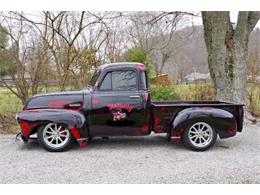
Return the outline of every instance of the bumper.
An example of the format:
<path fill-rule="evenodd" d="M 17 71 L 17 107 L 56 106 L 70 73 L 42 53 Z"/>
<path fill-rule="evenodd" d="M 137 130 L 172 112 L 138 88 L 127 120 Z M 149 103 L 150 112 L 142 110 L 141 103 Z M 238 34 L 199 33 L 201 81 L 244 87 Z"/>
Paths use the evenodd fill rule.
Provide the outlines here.
<path fill-rule="evenodd" d="M 15 141 L 19 146 L 23 146 L 26 142 L 27 144 L 27 141 L 24 136 L 23 136 L 21 132 L 19 132 L 16 136 Z"/>

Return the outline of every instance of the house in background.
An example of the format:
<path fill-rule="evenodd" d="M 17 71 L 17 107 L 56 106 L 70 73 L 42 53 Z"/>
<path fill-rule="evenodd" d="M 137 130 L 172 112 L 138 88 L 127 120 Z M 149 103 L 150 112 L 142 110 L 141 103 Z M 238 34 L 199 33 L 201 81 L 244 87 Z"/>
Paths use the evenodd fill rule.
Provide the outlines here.
<path fill-rule="evenodd" d="M 205 73 L 193 72 L 185 76 L 183 82 L 182 80 L 182 84 L 198 83 L 209 83 L 211 80 L 210 73 Z"/>
<path fill-rule="evenodd" d="M 10 76 L 6 75 L 4 77 L 3 75 L 0 79 L 0 87 L 5 87 L 6 85 L 12 87 L 16 86 L 15 85 L 15 84 Z M 5 82 L 2 82 L 3 81 Z"/>
<path fill-rule="evenodd" d="M 15 87 L 16 85 L 12 77 L 8 75 L 4 75 L 6 76 L 2 76 L 0 79 L 0 87 L 4 87 L 7 86 L 11 87 Z M 25 80 L 29 81 L 33 80 L 32 79 L 29 73 L 25 73 L 24 78 Z M 17 78 L 17 75 L 14 76 Z"/>

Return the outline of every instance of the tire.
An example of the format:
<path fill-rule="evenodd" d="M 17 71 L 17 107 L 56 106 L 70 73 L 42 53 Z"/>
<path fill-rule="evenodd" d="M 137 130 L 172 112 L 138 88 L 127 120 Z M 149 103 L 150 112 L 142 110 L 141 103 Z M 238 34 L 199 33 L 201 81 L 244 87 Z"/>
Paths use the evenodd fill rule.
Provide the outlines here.
<path fill-rule="evenodd" d="M 209 123 L 202 121 L 195 121 L 186 128 L 182 137 L 182 140 L 185 146 L 194 151 L 204 151 L 208 149 L 214 145 L 216 141 L 217 137 L 217 134 L 215 130 Z"/>
<path fill-rule="evenodd" d="M 73 138 L 71 134 L 70 130 L 58 124 L 52 123 L 48 123 L 47 125 L 41 126 L 38 130 L 37 135 L 39 144 L 45 149 L 48 151 L 53 152 L 63 152 L 68 150 L 72 147 L 73 143 Z"/>

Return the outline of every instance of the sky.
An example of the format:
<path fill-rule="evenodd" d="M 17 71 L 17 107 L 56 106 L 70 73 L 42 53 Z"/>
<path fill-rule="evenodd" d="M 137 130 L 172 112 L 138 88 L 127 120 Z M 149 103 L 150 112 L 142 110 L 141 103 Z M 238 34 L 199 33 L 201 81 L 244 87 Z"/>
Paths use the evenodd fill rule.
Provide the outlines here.
<path fill-rule="evenodd" d="M 28 17 L 34 20 L 39 21 L 39 20 L 42 16 L 43 15 L 39 12 L 41 11 L 27 11 L 29 12 L 25 12 L 30 16 Z M 238 11 L 230 11 L 230 18 L 232 23 L 236 23 L 237 21 Z M 194 25 L 202 25 L 202 18 L 200 17 L 191 17 L 192 19 L 192 21 Z M 256 26 L 256 27 L 260 28 L 260 21 L 259 21 Z M 192 23 L 188 22 L 187 23 L 191 25 Z"/>

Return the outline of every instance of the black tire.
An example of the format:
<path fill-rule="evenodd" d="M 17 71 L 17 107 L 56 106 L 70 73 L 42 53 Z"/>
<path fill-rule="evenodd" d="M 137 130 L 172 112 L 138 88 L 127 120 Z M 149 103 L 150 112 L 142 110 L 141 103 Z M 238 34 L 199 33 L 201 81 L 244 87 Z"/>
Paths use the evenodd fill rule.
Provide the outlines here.
<path fill-rule="evenodd" d="M 53 152 L 63 152 L 69 150 L 73 146 L 74 138 L 72 136 L 70 131 L 69 130 L 63 127 L 65 129 L 66 129 L 66 133 L 68 133 L 66 140 L 66 141 L 62 146 L 58 147 L 53 147 L 45 141 L 44 136 L 44 131 L 47 126 L 55 123 L 51 123 L 44 125 L 40 127 L 39 128 L 37 134 L 37 139 L 39 143 L 42 147 L 48 151 Z"/>
<path fill-rule="evenodd" d="M 186 128 L 183 134 L 182 139 L 183 144 L 188 148 L 194 151 L 203 151 L 207 150 L 212 147 L 215 143 L 217 138 L 217 134 L 215 130 L 212 125 L 211 126 L 208 122 L 202 121 L 194 121 Z M 195 132 L 194 134 L 190 131 L 194 131 L 194 127 L 196 127 L 196 125 L 205 125 L 204 129 L 206 128 L 210 128 L 205 130 L 207 130 L 207 132 L 211 132 L 211 135 L 210 133 L 206 134 L 206 136 L 209 136 L 206 139 L 208 141 L 205 141 L 204 145 L 201 143 L 200 142 L 202 139 L 197 137 L 196 136 L 204 136 L 205 134 L 202 135 L 202 132 L 200 135 L 199 133 L 195 135 Z M 199 139 L 198 143 L 197 144 L 197 139 Z M 206 138 L 205 137 L 203 137 L 204 139 Z M 201 128 L 203 127 L 201 126 L 200 126 Z M 194 136 L 195 136 L 195 138 L 193 138 Z"/>

